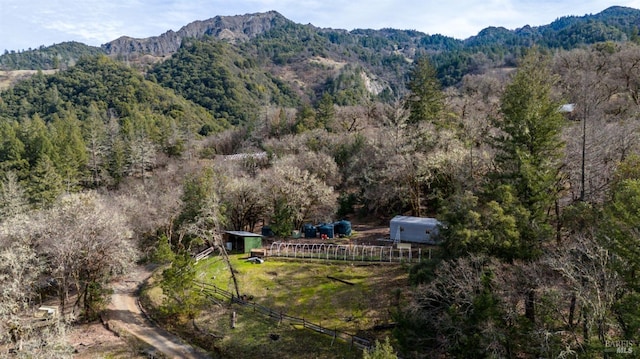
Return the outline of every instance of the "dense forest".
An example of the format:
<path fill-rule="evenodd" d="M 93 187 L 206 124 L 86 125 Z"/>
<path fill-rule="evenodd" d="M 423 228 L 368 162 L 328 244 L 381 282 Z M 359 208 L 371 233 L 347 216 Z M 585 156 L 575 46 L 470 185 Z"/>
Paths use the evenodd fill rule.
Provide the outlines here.
<path fill-rule="evenodd" d="M 174 266 L 189 267 L 191 253 L 219 240 L 220 230 L 255 230 L 259 224 L 269 224 L 277 236 L 286 236 L 305 223 L 331 221 L 348 215 L 386 223 L 395 214 L 438 217 L 444 225 L 438 258 L 408 268 L 413 286 L 409 303 L 395 314 L 394 349 L 404 358 L 564 357 L 599 358 L 632 347 L 635 356 L 640 330 L 640 236 L 640 137 L 640 47 L 637 43 L 639 10 L 615 7 L 596 15 L 560 18 L 550 25 L 513 31 L 492 27 L 465 41 L 393 29 L 342 31 L 285 23 L 245 41 L 225 41 L 212 36 L 186 39 L 172 56 L 147 62 L 107 54 L 79 45 L 41 49 L 2 55 L 0 62 L 4 68 L 61 69 L 52 75 L 38 73 L 0 92 L 0 287 L 0 343 L 13 343 L 19 353 L 36 357 L 71 357 L 59 328 L 43 331 L 33 327 L 19 314 L 41 295 L 53 294 L 76 311 L 78 320 L 95 320 L 108 298 L 110 280 L 138 261 L 174 260 Z M 76 303 L 68 303 L 70 290 L 79 293 Z"/>

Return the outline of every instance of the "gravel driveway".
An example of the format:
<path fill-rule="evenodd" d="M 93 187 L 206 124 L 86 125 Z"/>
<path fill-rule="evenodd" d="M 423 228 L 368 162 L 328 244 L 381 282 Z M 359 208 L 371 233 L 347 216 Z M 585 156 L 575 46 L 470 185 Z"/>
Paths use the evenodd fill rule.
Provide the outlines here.
<path fill-rule="evenodd" d="M 115 284 L 111 302 L 107 309 L 107 314 L 104 319 L 108 324 L 109 329 L 117 333 L 127 333 L 134 336 L 148 344 L 168 358 L 210 358 L 205 354 L 197 351 L 178 337 L 155 325 L 144 315 L 139 306 L 136 294 L 138 288 L 152 273 L 151 269 L 140 266 L 136 266 L 130 273 Z"/>

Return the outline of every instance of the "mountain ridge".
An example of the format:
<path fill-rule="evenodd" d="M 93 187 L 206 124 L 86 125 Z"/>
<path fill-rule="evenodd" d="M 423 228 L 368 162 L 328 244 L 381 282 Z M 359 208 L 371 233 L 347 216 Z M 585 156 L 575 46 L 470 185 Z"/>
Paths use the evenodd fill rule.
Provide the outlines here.
<path fill-rule="evenodd" d="M 217 16 L 204 20 L 197 20 L 187 24 L 177 31 L 169 30 L 160 35 L 144 38 L 136 38 L 128 36 L 123 36 L 96 47 L 82 44 L 87 48 L 81 52 L 94 52 L 99 49 L 103 52 L 112 56 L 134 54 L 158 56 L 166 56 L 175 53 L 185 38 L 200 38 L 206 35 L 229 41 L 247 40 L 263 33 L 277 26 L 293 22 L 276 11 L 271 11 L 228 16 Z M 640 23 L 640 10 L 628 7 L 618 6 L 611 6 L 598 13 L 579 16 L 572 15 L 559 17 L 548 25 L 534 26 L 527 25 L 511 30 L 501 27 L 490 26 L 481 30 L 478 34 L 465 39 L 459 39 L 435 33 L 431 35 L 415 30 L 405 30 L 385 28 L 377 29 L 358 29 L 348 30 L 316 27 L 312 25 L 303 25 L 312 27 L 318 31 L 338 32 L 347 34 L 376 33 L 383 36 L 385 31 L 391 30 L 399 32 L 412 33 L 415 37 L 444 38 L 450 43 L 472 44 L 488 32 L 503 30 L 511 34 L 520 36 L 524 33 L 536 32 L 539 39 L 541 33 L 548 33 L 552 31 L 560 31 L 578 23 L 592 20 L 599 21 L 613 22 L 622 27 L 629 27 L 629 19 L 633 17 L 636 28 Z M 43 51 L 51 48 L 55 49 L 68 43 L 78 43 L 74 41 L 70 41 L 20 52 L 6 52 L 0 56 L 0 69 L 8 70 L 15 69 L 27 69 L 31 70 L 52 68 L 54 60 L 50 58 L 47 64 L 40 63 L 38 68 L 24 66 L 21 61 L 6 61 L 7 57 L 14 57 L 27 53 L 35 53 L 46 58 L 51 56 L 42 55 Z M 75 62 L 76 58 L 68 62 Z"/>
<path fill-rule="evenodd" d="M 216 16 L 210 19 L 193 21 L 177 31 L 170 30 L 160 35 L 141 39 L 123 36 L 100 46 L 107 55 L 122 55 L 131 54 L 150 55 L 162 57 L 175 53 L 186 38 L 201 38 L 205 36 L 211 36 L 218 39 L 234 42 L 238 40 L 246 40 L 264 32 L 274 27 L 290 21 L 276 11 L 267 11 L 269 12 L 229 16 Z"/>
<path fill-rule="evenodd" d="M 559 17 L 548 25 L 536 26 L 525 25 L 512 31 L 502 27 L 487 27 L 474 36 L 461 40 L 438 34 L 430 35 L 414 30 L 400 30 L 391 28 L 350 30 L 325 28 L 295 23 L 276 11 L 228 16 L 218 16 L 205 20 L 193 21 L 176 31 L 170 30 L 157 36 L 139 39 L 124 36 L 97 47 L 76 43 L 64 43 L 20 53 L 6 53 L 0 57 L 0 70 L 35 70 L 64 69 L 72 65 L 81 57 L 102 53 L 137 67 L 146 72 L 153 64 L 177 53 L 182 46 L 193 41 L 222 41 L 232 45 L 232 51 L 276 78 L 287 79 L 283 74 L 294 74 L 295 81 L 309 82 L 309 76 L 326 76 L 328 71 L 316 71 L 323 67 L 322 62 L 311 60 L 320 58 L 349 65 L 350 73 L 333 70 L 333 80 L 315 78 L 316 83 L 313 90 L 306 86 L 299 91 L 313 91 L 317 94 L 329 86 L 340 86 L 335 76 L 352 77 L 363 67 L 365 76 L 378 78 L 390 85 L 394 93 L 402 87 L 404 79 L 413 61 L 422 56 L 429 56 L 437 69 L 438 77 L 444 86 L 456 85 L 465 74 L 477 74 L 489 68 L 513 67 L 522 49 L 535 45 L 551 49 L 568 49 L 605 41 L 639 41 L 640 10 L 619 6 L 613 6 L 593 15 Z"/>

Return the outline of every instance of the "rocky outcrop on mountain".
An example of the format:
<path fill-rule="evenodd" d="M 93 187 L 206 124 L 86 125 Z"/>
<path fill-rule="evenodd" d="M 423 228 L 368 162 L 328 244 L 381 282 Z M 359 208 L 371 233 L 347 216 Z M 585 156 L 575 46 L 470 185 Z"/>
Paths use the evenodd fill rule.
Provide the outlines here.
<path fill-rule="evenodd" d="M 209 36 L 234 42 L 239 41 L 244 41 L 267 31 L 274 27 L 283 25 L 290 21 L 276 11 L 235 16 L 219 16 L 206 20 L 193 22 L 183 27 L 177 32 L 170 30 L 160 36 L 138 39 L 124 36 L 100 46 L 108 55 L 121 55 L 125 56 L 133 54 L 143 55 L 164 56 L 170 55 L 178 50 L 183 40 L 187 38 L 199 38 Z"/>

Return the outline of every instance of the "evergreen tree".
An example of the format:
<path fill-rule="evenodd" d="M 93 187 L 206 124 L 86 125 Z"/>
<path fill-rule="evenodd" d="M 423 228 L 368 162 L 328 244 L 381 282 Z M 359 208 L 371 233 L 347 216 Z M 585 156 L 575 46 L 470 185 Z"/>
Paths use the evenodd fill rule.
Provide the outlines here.
<path fill-rule="evenodd" d="M 516 207 L 529 212 L 527 221 L 519 225 L 521 241 L 524 246 L 522 254 L 526 257 L 535 256 L 540 248 L 541 241 L 547 239 L 551 230 L 547 213 L 559 196 L 558 182 L 563 143 L 560 137 L 564 119 L 558 110 L 560 103 L 552 99 L 552 86 L 555 80 L 549 70 L 548 59 L 537 52 L 532 50 L 523 60 L 511 83 L 507 87 L 503 96 L 500 109 L 502 116 L 494 125 L 502 132 L 493 139 L 493 144 L 497 152 L 496 157 L 497 172 L 493 184 L 494 189 L 506 184 L 513 189 L 515 198 L 522 205 Z"/>
<path fill-rule="evenodd" d="M 313 108 L 307 105 L 303 105 L 298 111 L 296 115 L 296 122 L 295 129 L 296 133 L 301 133 L 311 129 L 317 128 L 316 118 L 316 114 Z"/>
<path fill-rule="evenodd" d="M 611 190 L 612 194 L 612 199 L 605 205 L 605 220 L 602 222 L 607 224 L 602 226 L 603 238 L 605 244 L 618 258 L 617 262 L 618 269 L 629 285 L 636 291 L 640 292 L 640 278 L 637 277 L 640 272 L 640 234 L 637 232 L 640 227 L 640 178 L 627 178 L 616 182 Z M 636 162 L 638 157 L 633 156 Z"/>
<path fill-rule="evenodd" d="M 317 106 L 316 119 L 317 126 L 322 127 L 320 128 L 330 129 L 335 117 L 335 113 L 334 102 L 332 97 L 329 93 L 325 92 Z"/>
<path fill-rule="evenodd" d="M 200 173 L 190 175 L 185 181 L 183 185 L 183 192 L 182 199 L 183 207 L 178 220 L 179 225 L 186 222 L 192 222 L 203 213 L 210 197 L 215 196 L 215 175 L 212 170 L 208 169 Z"/>
<path fill-rule="evenodd" d="M 25 146 L 18 136 L 18 123 L 6 121 L 0 121 L 0 171 L 16 171 L 17 173 L 21 173 L 27 169 L 28 165 L 25 159 Z"/>
<path fill-rule="evenodd" d="M 423 122 L 427 122 L 440 123 L 444 108 L 444 95 L 441 89 L 441 85 L 437 77 L 437 72 L 427 57 L 423 57 L 418 60 L 410 74 L 410 81 L 408 85 L 410 93 L 406 103 L 410 112 L 408 122 L 411 124 L 417 124 Z"/>
<path fill-rule="evenodd" d="M 65 183 L 67 192 L 69 192 L 76 187 L 81 178 L 81 173 L 86 166 L 87 160 L 86 146 L 82 136 L 81 125 L 74 111 L 69 110 L 65 110 L 58 115 L 54 115 L 51 125 L 52 141 L 58 155 L 58 159 L 55 164 Z"/>
<path fill-rule="evenodd" d="M 62 177 L 58 173 L 53 163 L 46 154 L 39 159 L 31 173 L 27 190 L 30 200 L 34 204 L 39 207 L 46 207 L 52 204 L 64 191 L 64 185 Z"/>
<path fill-rule="evenodd" d="M 388 336 L 383 343 L 376 340 L 375 345 L 376 346 L 368 350 L 363 351 L 363 359 L 397 359 L 398 357 L 390 343 Z"/>
<path fill-rule="evenodd" d="M 169 267 L 162 272 L 162 279 L 161 286 L 165 298 L 161 310 L 164 315 L 179 322 L 189 319 L 193 320 L 199 312 L 204 299 L 195 288 L 194 282 L 197 274 L 195 266 L 195 261 L 187 251 L 183 251 L 176 255 L 170 267 Z"/>
<path fill-rule="evenodd" d="M 640 329 L 640 309 L 638 305 L 640 298 L 640 279 L 638 275 L 640 271 L 640 236 L 638 232 L 640 225 L 640 180 L 637 176 L 638 166 L 638 156 L 633 156 L 620 167 L 628 167 L 631 163 L 635 164 L 634 173 L 630 178 L 623 178 L 617 181 L 611 190 L 612 198 L 610 202 L 606 204 L 601 229 L 601 242 L 614 256 L 613 267 L 624 281 L 624 285 L 617 289 L 614 310 L 616 318 L 626 340 L 635 340 Z"/>
<path fill-rule="evenodd" d="M 58 157 L 54 146 L 51 141 L 49 131 L 45 122 L 40 116 L 36 114 L 30 119 L 25 119 L 21 124 L 19 136 L 20 140 L 25 146 L 25 158 L 28 162 L 30 167 L 33 168 L 39 163 L 41 159 L 45 156 L 51 161 L 56 161 Z"/>

